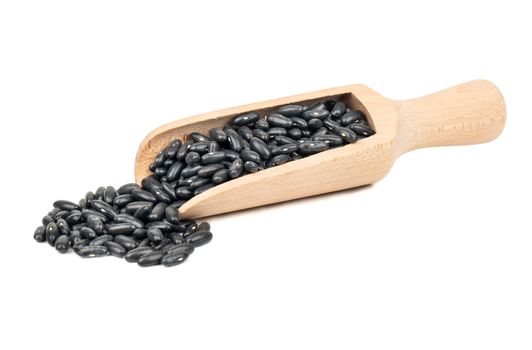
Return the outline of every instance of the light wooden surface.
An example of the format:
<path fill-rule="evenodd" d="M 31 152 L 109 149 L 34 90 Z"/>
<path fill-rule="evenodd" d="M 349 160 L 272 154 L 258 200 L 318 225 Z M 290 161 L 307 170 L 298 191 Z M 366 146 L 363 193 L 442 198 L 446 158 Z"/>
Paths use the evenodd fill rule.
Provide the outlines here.
<path fill-rule="evenodd" d="M 505 105 L 502 95 L 494 84 L 485 80 L 476 80 L 449 88 L 434 94 L 410 100 L 399 101 L 387 99 L 364 85 L 352 85 L 324 90 L 217 111 L 175 121 L 160 127 L 150 133 L 141 144 L 137 154 L 135 169 L 135 176 L 138 183 L 149 174 L 148 167 L 158 152 L 176 138 L 184 139 L 193 131 L 207 133 L 212 127 L 221 127 L 236 115 L 251 111 L 265 112 L 283 105 L 300 102 L 307 103 L 332 97 L 340 98 L 347 104 L 364 110 L 376 134 L 359 142 L 323 152 L 306 158 L 238 178 L 217 186 L 191 199 L 179 209 L 182 218 L 198 218 L 356 187 L 373 183 L 381 179 L 387 174 L 396 158 L 405 152 L 423 147 L 473 144 L 487 142 L 497 137 L 503 129 L 505 122 Z"/>

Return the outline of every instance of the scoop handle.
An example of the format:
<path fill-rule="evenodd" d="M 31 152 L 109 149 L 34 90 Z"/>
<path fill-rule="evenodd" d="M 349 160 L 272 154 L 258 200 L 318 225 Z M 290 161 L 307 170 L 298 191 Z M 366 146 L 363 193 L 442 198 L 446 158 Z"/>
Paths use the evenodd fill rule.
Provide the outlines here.
<path fill-rule="evenodd" d="M 492 82 L 485 80 L 475 80 L 452 87 L 430 95 L 408 100 L 397 101 L 399 115 L 398 136 L 399 152 L 403 153 L 416 149 L 426 147 L 475 144 L 487 142 L 496 138 L 503 130 L 506 118 L 505 103 L 502 95 L 497 87 Z"/>

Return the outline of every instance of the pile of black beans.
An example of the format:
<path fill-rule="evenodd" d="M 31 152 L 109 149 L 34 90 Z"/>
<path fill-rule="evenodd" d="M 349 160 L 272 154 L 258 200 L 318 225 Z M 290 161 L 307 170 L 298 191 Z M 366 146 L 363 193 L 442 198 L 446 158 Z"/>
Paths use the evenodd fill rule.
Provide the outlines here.
<path fill-rule="evenodd" d="M 35 230 L 34 239 L 39 242 L 47 242 L 62 254 L 71 249 L 82 257 L 98 257 L 112 255 L 143 266 L 163 265 L 168 266 L 178 265 L 186 260 L 195 248 L 210 242 L 212 236 L 209 223 L 179 219 L 178 209 L 189 199 L 217 185 L 232 179 L 350 143 L 375 134 L 361 110 L 352 110 L 341 101 L 327 100 L 310 106 L 300 105 L 287 105 L 262 117 L 256 111 L 237 116 L 223 128 L 212 128 L 207 135 L 196 132 L 190 134 L 187 141 L 175 140 L 158 154 L 149 169 L 153 174 L 142 180 L 141 186 L 133 183 L 124 185 L 116 190 L 113 186 L 101 187 L 94 192 L 90 191 L 77 204 L 66 200 L 59 200 L 53 203 L 54 208 L 42 219 L 42 225 Z"/>

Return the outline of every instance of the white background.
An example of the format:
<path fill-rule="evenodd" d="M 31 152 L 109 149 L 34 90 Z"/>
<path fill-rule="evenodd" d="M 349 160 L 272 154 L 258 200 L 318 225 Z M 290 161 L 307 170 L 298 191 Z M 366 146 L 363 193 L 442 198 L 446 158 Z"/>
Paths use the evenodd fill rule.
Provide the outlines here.
<path fill-rule="evenodd" d="M 0 1 L 0 32 L 1 214 L 0 349 L 94 349 L 98 348 L 163 349 L 530 349 L 532 345 L 532 233 L 530 221 L 531 82 L 530 11 L 516 1 L 367 2 L 252 2 L 26 1 Z M 385 179 L 370 187 L 210 219 L 215 238 L 177 268 L 142 268 L 115 258 L 83 260 L 73 254 L 61 255 L 47 245 L 35 243 L 31 235 L 55 199 L 77 199 L 101 185 L 119 185 L 132 181 L 135 152 L 142 138 L 152 129 L 173 119 L 227 107 L 352 83 L 363 83 L 391 98 L 410 98 L 476 78 L 490 79 L 503 91 L 507 105 L 507 126 L 500 139 L 485 145 L 420 150 L 402 156 Z"/>

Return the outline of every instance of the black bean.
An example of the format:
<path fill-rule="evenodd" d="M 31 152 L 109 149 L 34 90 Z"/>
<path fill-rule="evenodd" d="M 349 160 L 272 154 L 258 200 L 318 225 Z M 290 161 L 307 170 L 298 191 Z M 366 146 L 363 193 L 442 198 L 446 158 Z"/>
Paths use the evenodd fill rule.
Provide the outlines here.
<path fill-rule="evenodd" d="M 56 238 L 54 245 L 57 251 L 61 253 L 66 253 L 68 250 L 70 245 L 68 235 L 64 235 L 64 234 Z"/>
<path fill-rule="evenodd" d="M 63 211 L 79 210 L 80 209 L 79 205 L 76 204 L 72 202 L 65 200 L 58 200 L 53 203 L 53 206 Z"/>
<path fill-rule="evenodd" d="M 241 175 L 243 170 L 243 160 L 239 158 L 232 162 L 231 166 L 229 167 L 228 172 L 229 177 L 233 179 Z"/>
<path fill-rule="evenodd" d="M 191 234 L 187 237 L 186 238 L 186 242 L 190 244 L 195 247 L 198 247 L 208 243 L 211 241 L 213 234 L 209 231 L 203 230 L 201 231 L 197 231 Z"/>
<path fill-rule="evenodd" d="M 173 207 L 169 206 L 168 205 L 165 209 L 165 216 L 166 220 L 170 222 L 170 223 L 177 224 L 179 223 L 179 214 L 177 209 Z"/>
<path fill-rule="evenodd" d="M 194 165 L 199 163 L 201 159 L 200 155 L 198 153 L 194 152 L 190 152 L 186 155 L 185 160 L 185 162 L 189 165 Z"/>
<path fill-rule="evenodd" d="M 190 144 L 189 148 L 189 152 L 195 152 L 199 154 L 203 154 L 208 152 L 209 147 L 209 143 L 207 142 L 198 142 Z"/>
<path fill-rule="evenodd" d="M 297 140 L 301 138 L 303 134 L 302 130 L 301 130 L 297 128 L 292 128 L 287 131 L 287 135 L 291 138 Z"/>
<path fill-rule="evenodd" d="M 53 217 L 58 213 L 62 211 L 61 210 L 57 208 L 53 208 L 47 215 Z"/>
<path fill-rule="evenodd" d="M 144 201 L 135 201 L 126 205 L 126 211 L 131 214 L 134 214 L 138 209 L 146 207 L 151 210 L 152 206 L 153 208 L 153 204 L 152 202 Z"/>
<path fill-rule="evenodd" d="M 304 129 L 308 127 L 308 124 L 306 120 L 298 117 L 293 117 L 292 120 L 292 126 L 295 128 Z"/>
<path fill-rule="evenodd" d="M 183 169 L 181 173 L 181 175 L 185 178 L 191 177 L 192 176 L 197 175 L 198 171 L 202 168 L 202 166 L 198 164 L 199 165 L 188 166 Z"/>
<path fill-rule="evenodd" d="M 261 157 L 257 152 L 250 150 L 243 150 L 241 153 L 242 159 L 245 161 L 251 161 L 256 163 L 260 163 L 261 161 Z"/>
<path fill-rule="evenodd" d="M 253 131 L 253 135 L 258 138 L 265 142 L 268 142 L 270 138 L 270 136 L 266 131 L 259 129 L 254 129 Z"/>
<path fill-rule="evenodd" d="M 132 191 L 136 189 L 139 189 L 139 186 L 135 183 L 128 183 L 118 188 L 117 193 L 121 195 L 126 194 L 131 194 Z M 89 201 L 88 198 L 87 201 Z"/>
<path fill-rule="evenodd" d="M 198 132 L 191 132 L 189 136 L 194 140 L 197 142 L 208 142 L 212 140 L 208 137 Z"/>
<path fill-rule="evenodd" d="M 249 140 L 253 135 L 253 133 L 251 129 L 247 126 L 241 126 L 240 128 L 239 126 L 238 132 L 239 136 L 243 139 L 249 141 Z"/>
<path fill-rule="evenodd" d="M 175 209 L 179 209 L 180 207 L 186 203 L 186 200 L 178 200 L 176 201 L 171 203 L 169 206 L 175 208 Z"/>
<path fill-rule="evenodd" d="M 375 134 L 375 132 L 371 127 L 358 123 L 353 123 L 349 125 L 349 129 L 356 133 L 356 134 L 360 136 L 365 137 L 371 136 Z"/>
<path fill-rule="evenodd" d="M 314 137 L 324 135 L 330 134 L 329 130 L 327 128 L 323 127 L 321 127 L 313 132 L 311 136 L 311 140 Z"/>
<path fill-rule="evenodd" d="M 169 203 L 173 200 L 172 199 L 162 188 L 158 187 L 154 187 L 153 189 L 152 187 L 151 193 L 155 196 L 157 200 L 161 202 Z"/>
<path fill-rule="evenodd" d="M 105 187 L 101 187 L 103 186 L 99 187 L 95 192 L 94 197 L 96 199 L 102 200 L 103 199 L 103 195 L 105 190 Z"/>
<path fill-rule="evenodd" d="M 57 225 L 58 230 L 60 234 L 69 235 L 70 233 L 70 226 L 65 219 L 59 218 L 56 223 Z"/>
<path fill-rule="evenodd" d="M 268 122 L 264 119 L 258 119 L 254 124 L 254 128 L 259 129 L 265 131 L 267 131 L 269 128 L 270 127 Z"/>
<path fill-rule="evenodd" d="M 291 128 L 293 124 L 293 123 L 292 119 L 280 114 L 276 113 L 270 113 L 266 118 L 270 126 L 276 127 L 287 128 Z"/>
<path fill-rule="evenodd" d="M 157 176 L 161 177 L 166 175 L 168 169 L 165 167 L 164 166 L 156 168 L 154 172 Z"/>
<path fill-rule="evenodd" d="M 280 154 L 273 157 L 267 162 L 266 166 L 269 167 L 277 166 L 285 163 L 291 160 L 290 156 L 286 154 Z"/>
<path fill-rule="evenodd" d="M 334 133 L 342 137 L 342 139 L 346 142 L 350 143 L 355 142 L 358 138 L 357 134 L 353 131 L 348 128 L 344 127 L 343 127 L 339 124 L 329 119 L 325 119 L 323 123 L 326 128 L 330 130 Z"/>
<path fill-rule="evenodd" d="M 303 119 L 307 120 L 307 121 L 314 118 L 320 119 L 322 120 L 328 117 L 331 114 L 325 109 L 311 109 L 313 110 L 308 110 L 303 113 Z"/>
<path fill-rule="evenodd" d="M 106 234 L 95 238 L 90 241 L 89 245 L 105 245 L 106 242 L 113 240 L 113 236 L 108 234 Z"/>
<path fill-rule="evenodd" d="M 105 247 L 106 247 L 110 255 L 120 258 L 123 258 L 126 253 L 126 249 L 118 243 L 111 241 L 105 243 Z"/>
<path fill-rule="evenodd" d="M 108 255 L 109 253 L 108 249 L 104 246 L 92 246 L 88 245 L 86 246 L 81 246 L 74 247 L 74 251 L 80 256 L 85 258 L 89 258 L 100 257 Z"/>
<path fill-rule="evenodd" d="M 190 191 L 191 190 L 194 190 L 211 182 L 211 180 L 210 175 L 209 177 L 203 178 L 199 177 L 192 182 L 189 186 Z"/>
<path fill-rule="evenodd" d="M 79 237 L 74 237 L 73 239 L 71 235 L 70 243 L 74 249 L 75 251 L 80 248 L 89 245 L 89 241 L 90 240 Z"/>
<path fill-rule="evenodd" d="M 114 237 L 114 241 L 122 246 L 128 251 L 133 249 L 137 247 L 137 241 L 134 239 L 125 235 L 118 235 Z"/>
<path fill-rule="evenodd" d="M 176 194 L 178 198 L 187 199 L 191 198 L 193 193 L 188 187 L 180 187 L 176 189 Z"/>
<path fill-rule="evenodd" d="M 182 263 L 187 259 L 189 255 L 186 253 L 182 253 L 176 254 L 178 253 L 174 253 L 172 254 L 168 254 L 163 257 L 162 256 L 161 262 L 163 266 L 169 267 L 178 265 Z"/>
<path fill-rule="evenodd" d="M 214 185 L 213 183 L 209 183 L 204 185 L 200 187 L 199 187 L 194 190 L 194 196 L 196 196 L 209 189 L 215 186 Z"/>
<path fill-rule="evenodd" d="M 346 110 L 346 106 L 345 105 L 342 101 L 338 101 L 334 106 L 331 111 L 331 115 L 335 118 L 338 118 L 344 114 Z"/>
<path fill-rule="evenodd" d="M 322 141 L 307 141 L 300 143 L 298 146 L 298 153 L 302 154 L 303 155 L 309 155 L 321 152 L 326 150 L 329 148 L 328 144 Z"/>
<path fill-rule="evenodd" d="M 87 218 L 88 229 L 89 228 L 94 232 L 95 232 L 94 236 L 96 236 L 96 234 L 102 234 L 104 231 L 104 225 L 101 219 L 96 216 L 92 215 Z M 93 237 L 85 237 L 88 238 L 95 238 Z M 80 229 L 83 230 L 83 229 L 84 228 Z"/>
<path fill-rule="evenodd" d="M 298 147 L 298 145 L 294 143 L 292 144 L 286 144 L 274 147 L 271 150 L 272 155 L 287 154 L 297 151 Z"/>
<path fill-rule="evenodd" d="M 227 134 L 229 146 L 233 151 L 238 152 L 242 151 L 243 148 L 242 144 L 241 139 L 236 131 L 232 129 L 227 128 L 226 130 L 225 128 L 225 133 Z"/>
<path fill-rule="evenodd" d="M 221 162 L 221 161 L 225 160 L 226 156 L 227 155 L 223 152 L 213 152 L 205 154 L 201 157 L 201 160 L 202 164 L 207 165 Z"/>
<path fill-rule="evenodd" d="M 96 231 L 89 227 L 82 227 L 80 230 L 81 236 L 85 238 L 86 239 L 91 240 L 97 237 L 98 235 Z"/>
<path fill-rule="evenodd" d="M 153 248 L 149 247 L 138 247 L 136 248 L 131 250 L 125 254 L 125 260 L 128 262 L 137 262 L 142 256 L 147 254 L 153 252 Z"/>
<path fill-rule="evenodd" d="M 157 155 L 155 158 L 154 163 L 156 167 L 162 166 L 165 160 L 165 157 L 164 150 L 161 150 Z"/>
<path fill-rule="evenodd" d="M 182 235 L 182 233 L 176 232 L 172 232 L 168 234 L 168 236 L 173 244 L 181 244 L 185 242 L 185 238 Z"/>
<path fill-rule="evenodd" d="M 51 216 L 47 215 L 42 218 L 42 222 L 43 226 L 45 226 L 49 223 L 55 222 L 55 221 Z"/>
<path fill-rule="evenodd" d="M 259 165 L 254 162 L 250 161 L 246 161 L 245 163 L 244 161 L 244 170 L 249 173 L 254 173 L 261 169 L 260 168 Z"/>
<path fill-rule="evenodd" d="M 256 122 L 260 117 L 258 113 L 254 112 L 250 112 L 236 117 L 232 120 L 232 124 L 236 125 L 241 126 Z"/>
<path fill-rule="evenodd" d="M 359 111 L 355 110 L 347 112 L 340 117 L 339 121 L 342 126 L 348 126 L 349 124 L 354 123 L 357 119 L 358 121 L 362 115 L 362 119 L 363 118 L 363 114 Z"/>
<path fill-rule="evenodd" d="M 163 218 L 165 214 L 165 210 L 167 206 L 167 203 L 162 202 L 158 202 L 153 208 L 147 218 L 148 221 L 159 221 Z"/>
<path fill-rule="evenodd" d="M 325 107 L 328 111 L 332 111 L 332 110 L 334 107 L 336 103 L 336 101 L 331 99 L 328 100 L 324 102 Z"/>
<path fill-rule="evenodd" d="M 241 156 L 240 155 L 240 154 L 232 150 L 224 149 L 223 151 L 225 154 L 225 159 L 228 161 L 233 161 Z"/>
<path fill-rule="evenodd" d="M 166 148 L 165 153 L 165 157 L 168 159 L 174 159 L 178 151 L 182 144 L 181 140 L 177 139 L 178 140 L 175 140 Z"/>
<path fill-rule="evenodd" d="M 228 180 L 229 177 L 227 169 L 222 169 L 213 174 L 212 178 L 212 182 L 215 184 L 219 184 L 224 182 Z"/>
<path fill-rule="evenodd" d="M 198 172 L 198 176 L 201 178 L 209 178 L 213 176 L 213 174 L 220 170 L 224 168 L 223 164 L 219 163 L 215 164 L 210 164 L 203 167 Z"/>
<path fill-rule="evenodd" d="M 219 144 L 215 141 L 210 141 L 209 144 L 208 153 L 212 153 L 220 151 L 221 148 Z"/>
<path fill-rule="evenodd" d="M 139 241 L 145 239 L 147 236 L 147 229 L 135 229 L 132 234 L 132 237 L 137 240 Z"/>
<path fill-rule="evenodd" d="M 159 228 L 155 227 L 149 227 L 147 231 L 147 235 L 151 242 L 156 243 L 154 244 L 160 243 L 163 239 L 164 237 L 162 232 Z"/>
<path fill-rule="evenodd" d="M 107 233 L 112 235 L 125 234 L 130 234 L 136 229 L 135 225 L 128 223 L 117 223 L 113 224 L 107 225 L 106 229 Z"/>
<path fill-rule="evenodd" d="M 156 251 L 158 251 L 166 253 L 174 247 L 175 247 L 175 243 L 174 245 L 169 239 L 165 238 L 162 242 L 155 247 L 154 247 Z"/>
<path fill-rule="evenodd" d="M 65 218 L 69 216 L 70 215 L 70 211 L 61 211 L 57 213 L 54 216 L 54 220 L 56 220 L 56 221 L 62 218 Z"/>
<path fill-rule="evenodd" d="M 301 130 L 302 134 L 302 138 L 305 137 L 310 137 L 311 133 L 311 131 L 309 130 Z"/>
<path fill-rule="evenodd" d="M 54 243 L 59 234 L 58 228 L 56 224 L 52 222 L 52 223 L 47 224 L 46 229 L 46 234 L 45 234 L 47 242 L 52 246 L 54 246 Z"/>
<path fill-rule="evenodd" d="M 81 210 L 85 209 L 87 206 L 87 202 L 85 198 L 83 198 L 79 200 L 78 204 Z"/>
<path fill-rule="evenodd" d="M 186 165 L 184 162 L 179 161 L 175 161 L 168 169 L 167 174 L 166 172 L 167 180 L 170 181 L 170 182 L 176 180 L 179 176 Z"/>
<path fill-rule="evenodd" d="M 205 230 L 209 231 L 210 229 L 210 224 L 207 222 L 203 222 L 199 224 L 198 225 L 197 229 L 200 230 Z"/>
<path fill-rule="evenodd" d="M 139 266 L 146 267 L 158 265 L 160 264 L 162 257 L 167 253 L 156 251 L 142 255 L 137 262 Z"/>
<path fill-rule="evenodd" d="M 330 109 L 327 107 L 330 106 L 330 102 L 328 101 L 325 102 L 319 101 L 314 104 L 315 105 L 309 106 L 311 107 L 307 110 L 315 110 L 317 111 L 322 110 L 326 110 Z"/>
<path fill-rule="evenodd" d="M 214 128 L 210 130 L 209 133 L 210 138 L 219 143 L 225 143 L 227 140 L 227 136 L 224 131 L 220 128 Z"/>
<path fill-rule="evenodd" d="M 272 155 L 270 150 L 266 144 L 261 140 L 255 137 L 253 137 L 250 141 L 251 149 L 260 155 L 263 160 L 268 160 Z"/>
<path fill-rule="evenodd" d="M 161 186 L 160 185 L 160 181 L 158 180 L 158 176 L 156 179 L 156 175 L 153 175 L 146 177 L 141 181 L 141 188 L 147 191 L 151 191 L 152 188 Z M 133 190 L 132 189 L 131 194 L 135 191 Z"/>
<path fill-rule="evenodd" d="M 183 142 L 178 151 L 176 154 L 176 159 L 179 160 L 184 160 L 189 148 L 192 143 L 191 141 L 185 141 L 187 142 Z"/>
<path fill-rule="evenodd" d="M 322 127 L 323 126 L 323 122 L 319 119 L 315 118 L 313 118 L 308 121 L 308 128 L 312 131 L 316 130 Z"/>
<path fill-rule="evenodd" d="M 303 113 L 304 109 L 302 106 L 298 105 L 286 105 L 279 108 L 278 111 L 281 114 L 288 117 L 298 117 Z"/>
<path fill-rule="evenodd" d="M 46 230 L 45 226 L 40 226 L 35 230 L 33 238 L 38 242 L 42 242 L 46 241 Z"/>
<path fill-rule="evenodd" d="M 93 200 L 91 203 L 92 207 L 98 212 L 105 215 L 107 217 L 111 219 L 115 217 L 117 214 L 113 207 L 111 206 L 107 203 L 102 200 Z M 140 191 L 144 192 L 146 191 L 140 190 L 136 190 L 135 193 Z"/>
<path fill-rule="evenodd" d="M 274 138 L 277 136 L 285 136 L 287 135 L 287 131 L 285 128 L 277 127 L 273 127 L 275 128 L 271 128 L 267 131 L 270 138 Z"/>
<path fill-rule="evenodd" d="M 115 188 L 112 186 L 108 186 L 105 188 L 104 195 L 104 201 L 109 204 L 112 204 L 114 199 L 117 195 Z"/>
<path fill-rule="evenodd" d="M 343 144 L 343 140 L 341 136 L 333 134 L 327 134 L 325 135 L 317 135 L 312 137 L 313 142 L 314 141 L 322 141 L 332 146 L 338 146 Z"/>
<path fill-rule="evenodd" d="M 161 184 L 161 188 L 171 199 L 173 201 L 177 200 L 177 196 L 175 195 L 175 191 L 171 184 L 167 182 L 162 182 Z"/>
<path fill-rule="evenodd" d="M 135 200 L 132 194 L 123 194 L 116 197 L 115 197 L 113 201 L 113 205 L 117 206 L 121 208 L 134 201 Z"/>
<path fill-rule="evenodd" d="M 145 190 L 134 190 L 132 193 L 133 196 L 139 201 L 146 201 L 156 203 L 157 201 L 157 199 L 154 194 Z M 93 203 L 95 202 L 94 200 Z"/>

